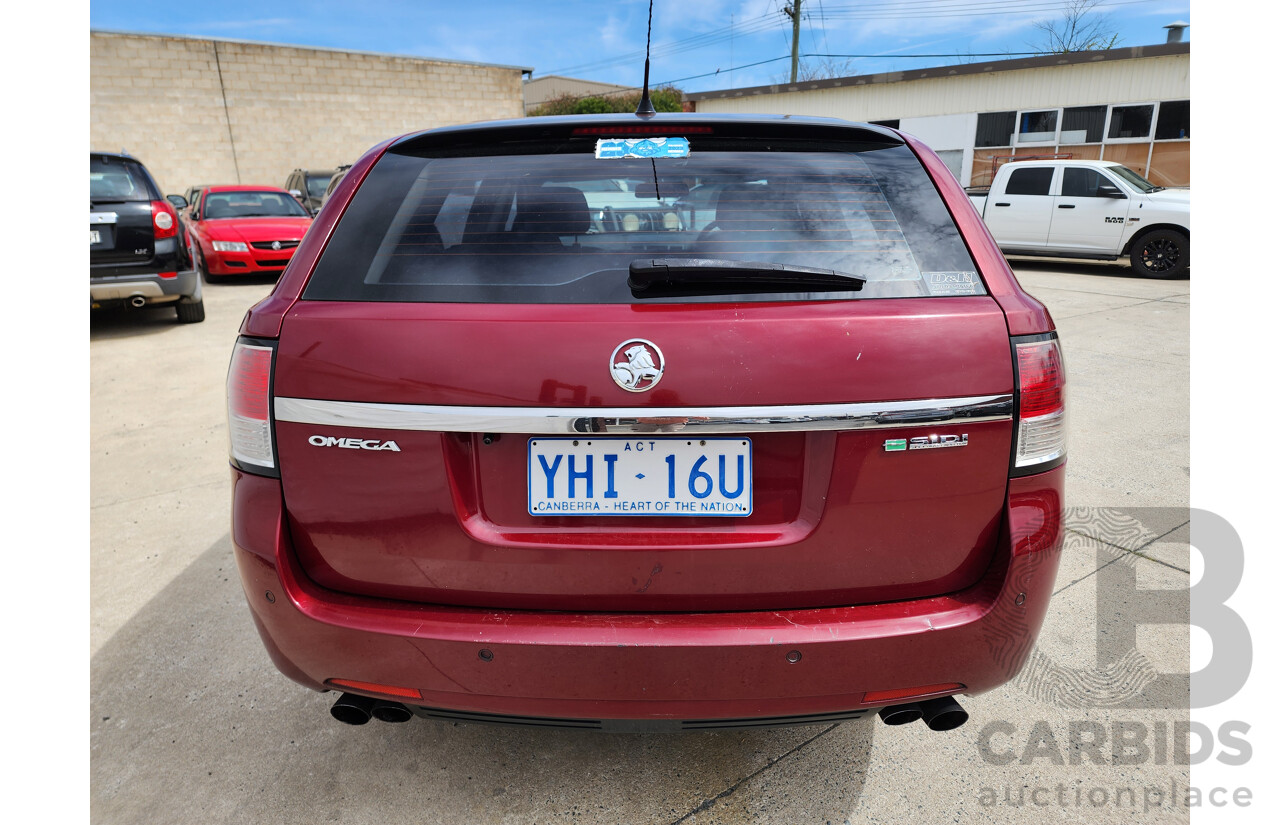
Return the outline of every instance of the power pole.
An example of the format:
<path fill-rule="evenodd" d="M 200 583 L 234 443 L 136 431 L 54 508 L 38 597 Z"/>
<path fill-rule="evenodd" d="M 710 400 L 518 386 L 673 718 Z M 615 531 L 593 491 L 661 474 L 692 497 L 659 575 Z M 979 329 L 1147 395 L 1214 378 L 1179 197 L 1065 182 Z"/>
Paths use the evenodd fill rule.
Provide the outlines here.
<path fill-rule="evenodd" d="M 800 28 L 801 20 L 801 0 L 792 0 L 791 5 L 784 7 L 783 11 L 792 21 L 791 77 L 791 84 L 797 83 L 798 69 Z"/>

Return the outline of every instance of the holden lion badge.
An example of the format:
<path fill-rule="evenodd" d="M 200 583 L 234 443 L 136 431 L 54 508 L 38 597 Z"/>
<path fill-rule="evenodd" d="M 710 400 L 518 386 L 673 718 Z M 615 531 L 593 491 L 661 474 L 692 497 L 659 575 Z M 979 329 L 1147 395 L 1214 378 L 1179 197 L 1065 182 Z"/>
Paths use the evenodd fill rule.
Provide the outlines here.
<path fill-rule="evenodd" d="M 623 389 L 632 392 L 642 392 L 653 388 L 662 377 L 665 365 L 663 356 L 659 348 L 651 342 L 641 339 L 630 339 L 619 345 L 612 353 L 610 364 L 611 373 L 615 382 Z"/>

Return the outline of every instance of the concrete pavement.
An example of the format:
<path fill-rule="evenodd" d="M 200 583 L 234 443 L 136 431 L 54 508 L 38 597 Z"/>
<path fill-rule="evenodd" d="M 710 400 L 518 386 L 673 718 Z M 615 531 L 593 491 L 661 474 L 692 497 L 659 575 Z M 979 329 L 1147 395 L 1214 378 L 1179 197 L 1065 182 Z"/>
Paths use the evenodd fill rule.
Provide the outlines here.
<path fill-rule="evenodd" d="M 1069 534 L 1053 602 L 1030 667 L 1011 685 L 964 702 L 972 721 L 957 731 L 937 735 L 918 724 L 890 730 L 876 720 L 787 730 L 692 734 L 596 734 L 413 721 L 403 725 L 342 726 L 327 715 L 333 697 L 299 688 L 273 669 L 253 628 L 231 557 L 223 391 L 227 361 L 243 311 L 271 288 L 265 283 L 207 286 L 205 323 L 179 327 L 168 312 L 103 314 L 91 323 L 91 818 L 98 823 L 281 822 L 714 822 L 1187 821 L 1186 807 L 1152 802 L 1151 788 L 1184 793 L 1190 770 L 1175 759 L 1170 732 L 1188 715 L 1179 705 L 1178 684 L 1160 674 L 1189 671 L 1189 631 L 1185 624 L 1138 627 L 1133 649 L 1108 649 L 1106 639 L 1127 639 L 1125 605 L 1145 596 L 1176 612 L 1189 581 L 1189 283 L 1138 280 L 1123 266 L 1016 263 L 1021 283 L 1050 307 L 1064 343 L 1070 393 Z"/>

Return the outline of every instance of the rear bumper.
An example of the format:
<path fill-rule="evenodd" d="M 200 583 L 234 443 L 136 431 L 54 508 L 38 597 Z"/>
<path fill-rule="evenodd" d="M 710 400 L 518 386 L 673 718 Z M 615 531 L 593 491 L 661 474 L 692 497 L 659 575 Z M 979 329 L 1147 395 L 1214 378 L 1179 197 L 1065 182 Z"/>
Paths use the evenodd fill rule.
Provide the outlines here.
<path fill-rule="evenodd" d="M 197 295 L 199 284 L 197 272 L 193 269 L 168 273 L 171 277 L 164 277 L 160 272 L 98 276 L 90 274 L 90 303 L 102 303 L 127 300 L 140 295 L 150 303 L 158 303 L 177 300 L 182 297 Z"/>
<path fill-rule="evenodd" d="M 842 714 L 895 703 L 866 697 L 866 693 L 958 682 L 969 695 L 989 690 L 1015 677 L 1028 656 L 1046 611 L 1059 560 L 1064 466 L 1043 474 L 1011 480 L 1000 544 L 990 569 L 975 586 L 949 595 L 903 602 L 775 612 L 652 614 L 573 613 L 441 607 L 350 596 L 319 588 L 301 571 L 289 540 L 279 481 L 233 471 L 233 545 L 252 617 L 274 662 L 284 674 L 313 689 L 325 691 L 327 679 L 343 679 L 417 689 L 423 697 L 408 704 L 459 712 L 567 720 L 738 720 Z"/>

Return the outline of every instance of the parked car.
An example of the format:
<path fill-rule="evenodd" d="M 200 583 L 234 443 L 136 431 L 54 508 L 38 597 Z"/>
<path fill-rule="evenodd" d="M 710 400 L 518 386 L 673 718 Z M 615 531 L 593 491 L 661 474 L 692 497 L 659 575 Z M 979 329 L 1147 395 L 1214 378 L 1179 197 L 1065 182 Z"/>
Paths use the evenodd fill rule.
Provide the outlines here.
<path fill-rule="evenodd" d="M 1134 272 L 1152 278 L 1170 279 L 1182 276 L 1189 270 L 1190 194 L 1188 189 L 1169 189 L 1155 185 L 1122 164 L 1106 161 L 1070 160 L 1042 160 L 1005 163 L 996 172 L 989 191 L 971 190 L 970 197 L 1000 247 L 1008 254 L 1112 260 L 1127 256 Z"/>
<path fill-rule="evenodd" d="M 181 323 L 201 322 L 205 316 L 200 280 L 193 266 L 188 244 L 183 241 L 177 211 L 142 162 L 124 153 L 90 152 L 90 287 L 91 309 L 123 304 L 137 308 L 162 304 L 174 306 Z"/>
<path fill-rule="evenodd" d="M 198 200 L 200 194 L 204 189 L 208 188 L 209 184 L 203 184 L 190 187 L 186 190 L 182 198 L 186 201 L 188 208 Z"/>
<path fill-rule="evenodd" d="M 332 193 L 337 187 L 348 171 L 351 167 L 351 164 L 340 165 L 328 182 L 325 188 L 324 193 L 321 199 L 321 209 L 326 202 L 327 203 Z"/>
<path fill-rule="evenodd" d="M 299 201 L 310 214 L 315 215 L 321 207 L 326 187 L 337 170 L 332 169 L 324 170 L 313 170 L 295 169 L 289 176 L 284 187 L 288 191 Z"/>
<path fill-rule="evenodd" d="M 697 730 L 826 722 L 870 715 L 947 730 L 968 719 L 953 696 L 986 692 L 1014 678 L 1032 647 L 1049 602 L 1060 552 L 1065 449 L 1065 375 L 1055 329 L 1046 308 L 1023 291 L 945 164 L 922 143 L 892 129 L 813 117 L 671 115 L 540 118 L 442 128 L 387 141 L 366 154 L 302 243 L 275 291 L 246 314 L 228 371 L 234 552 L 253 619 L 277 668 L 309 689 L 342 693 L 330 712 L 343 723 L 433 718 L 614 730 Z M 599 225 L 583 181 L 649 180 L 629 194 L 664 215 L 699 186 L 721 187 L 700 206 L 716 213 L 703 229 Z"/>
<path fill-rule="evenodd" d="M 187 214 L 187 222 L 193 238 L 198 269 L 207 280 L 233 276 L 270 274 L 277 275 L 284 270 L 311 223 L 311 218 L 297 201 L 286 191 L 271 186 L 205 186 Z"/>

